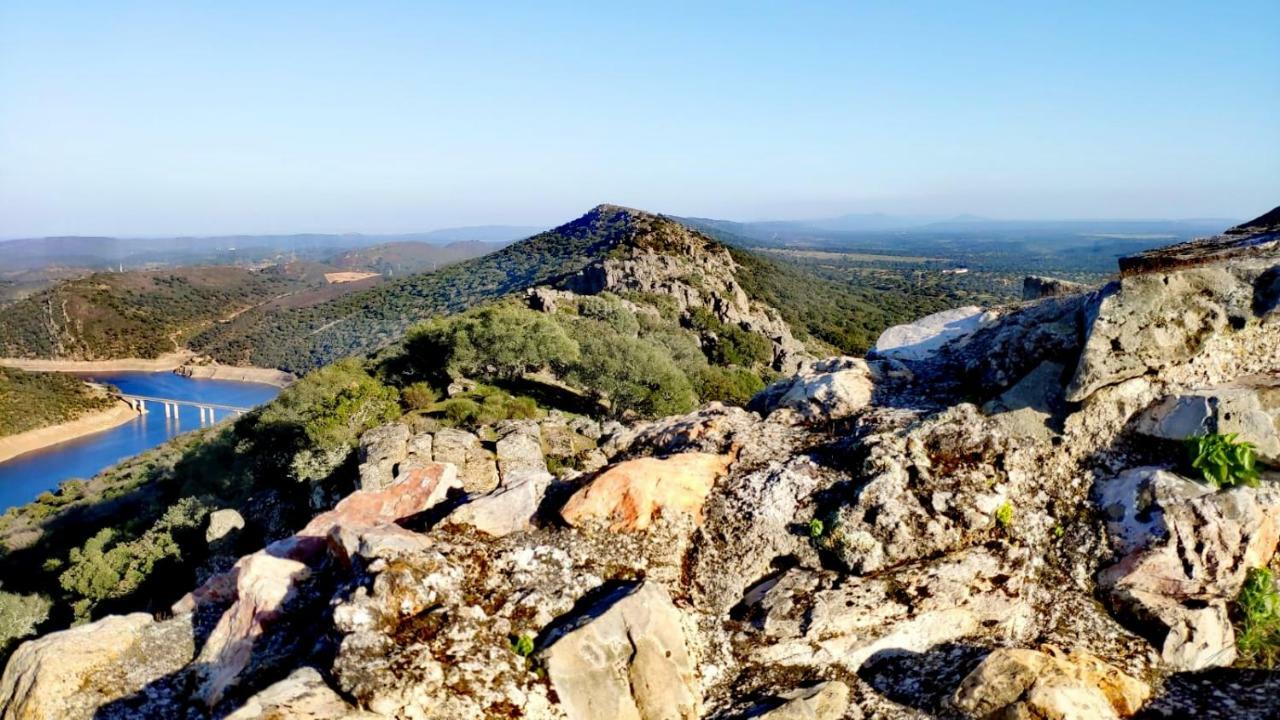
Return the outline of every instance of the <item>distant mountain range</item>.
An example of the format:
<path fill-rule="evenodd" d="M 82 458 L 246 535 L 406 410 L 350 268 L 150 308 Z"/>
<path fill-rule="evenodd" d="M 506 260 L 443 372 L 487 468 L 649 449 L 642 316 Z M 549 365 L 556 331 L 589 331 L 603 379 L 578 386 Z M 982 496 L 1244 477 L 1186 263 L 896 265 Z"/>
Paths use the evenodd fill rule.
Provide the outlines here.
<path fill-rule="evenodd" d="M 394 243 L 423 243 L 439 245 L 462 242 L 507 243 L 537 234 L 542 228 L 491 225 L 453 228 L 407 234 L 336 234 L 238 235 L 198 237 L 132 238 L 84 236 L 52 237 L 17 239 L 0 242 L 0 271 L 15 271 L 52 266 L 66 266 L 96 268 L 121 264 L 132 267 L 154 264 L 166 265 L 211 263 L 226 264 L 235 261 L 255 261 L 273 259 L 281 255 L 297 254 L 310 259 L 331 255 L 336 251 Z"/>

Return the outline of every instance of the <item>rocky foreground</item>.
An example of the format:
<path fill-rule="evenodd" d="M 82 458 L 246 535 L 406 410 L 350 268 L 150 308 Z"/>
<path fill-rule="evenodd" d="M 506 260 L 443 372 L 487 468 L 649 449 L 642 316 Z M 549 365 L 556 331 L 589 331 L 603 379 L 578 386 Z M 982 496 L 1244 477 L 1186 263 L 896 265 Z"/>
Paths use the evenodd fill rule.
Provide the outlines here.
<path fill-rule="evenodd" d="M 1280 674 L 1237 668 L 1232 606 L 1250 569 L 1275 564 L 1280 512 L 1280 254 L 1275 225 L 1264 223 L 1128 262 L 1122 279 L 1097 290 L 1035 280 L 1023 305 L 924 320 L 888 335 L 868 359 L 838 358 L 809 364 L 756 397 L 750 410 L 718 406 L 630 428 L 565 417 L 505 423 L 484 438 L 454 429 L 419 435 L 398 424 L 372 430 L 363 437 L 360 488 L 293 536 L 229 563 L 162 616 L 115 616 L 27 642 L 13 655 L 0 681 L 0 718 L 549 718 L 587 719 L 1013 717 L 1019 718 L 1280 717 Z M 1182 439 L 1207 432 L 1236 433 L 1255 444 L 1264 466 L 1258 487 L 1214 488 L 1186 474 Z M 224 511 L 210 521 L 211 543 L 237 531 L 238 516 Z"/>

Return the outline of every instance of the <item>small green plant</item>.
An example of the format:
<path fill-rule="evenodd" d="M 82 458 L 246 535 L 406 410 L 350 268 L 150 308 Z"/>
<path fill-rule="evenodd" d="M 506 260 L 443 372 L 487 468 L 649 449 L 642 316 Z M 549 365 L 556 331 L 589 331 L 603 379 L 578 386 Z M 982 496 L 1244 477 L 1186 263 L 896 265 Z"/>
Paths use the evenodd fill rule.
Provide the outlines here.
<path fill-rule="evenodd" d="M 1188 444 L 1192 468 L 1199 470 L 1206 482 L 1216 488 L 1231 487 L 1242 484 L 1255 488 L 1258 483 L 1259 473 L 1256 467 L 1256 447 L 1249 442 L 1237 440 L 1237 434 L 1230 434 L 1208 434 L 1190 438 Z"/>
<path fill-rule="evenodd" d="M 995 509 L 994 515 L 995 523 L 1002 529 L 1008 529 L 1012 524 L 1014 516 L 1014 508 L 1011 502 L 1007 500 Z"/>
<path fill-rule="evenodd" d="M 816 539 L 820 538 L 825 534 L 826 528 L 825 524 L 821 519 L 814 518 L 809 521 L 808 526 L 808 534 L 811 539 Z"/>
<path fill-rule="evenodd" d="M 1238 619 L 1237 634 L 1237 645 L 1242 660 L 1252 665 L 1273 669 L 1280 660 L 1280 593 L 1277 589 L 1274 574 L 1266 568 L 1257 568 L 1249 571 L 1236 602 Z"/>
<path fill-rule="evenodd" d="M 523 658 L 528 658 L 533 652 L 535 648 L 534 643 L 534 638 L 529 635 L 520 635 L 520 636 L 512 638 L 511 643 L 512 652 Z"/>
<path fill-rule="evenodd" d="M 1064 527 L 1060 524 L 1055 524 L 1052 528 L 1052 533 L 1055 538 L 1059 539 L 1063 537 L 1065 533 Z"/>

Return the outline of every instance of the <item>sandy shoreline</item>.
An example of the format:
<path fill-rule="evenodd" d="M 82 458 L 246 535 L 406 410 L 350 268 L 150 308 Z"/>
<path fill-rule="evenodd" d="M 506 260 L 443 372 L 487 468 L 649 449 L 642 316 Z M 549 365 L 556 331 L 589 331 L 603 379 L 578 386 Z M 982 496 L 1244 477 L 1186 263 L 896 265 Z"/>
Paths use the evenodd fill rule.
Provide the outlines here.
<path fill-rule="evenodd" d="M 259 383 L 285 387 L 297 380 L 295 375 L 272 368 L 230 366 L 217 364 L 199 365 L 190 364 L 196 355 L 189 352 L 165 354 L 153 359 L 128 358 L 94 361 L 83 361 L 13 358 L 0 358 L 0 365 L 33 372 L 60 372 L 81 373 L 104 372 L 154 372 L 173 371 L 188 377 L 207 379 L 217 379 Z"/>
<path fill-rule="evenodd" d="M 296 380 L 296 376 L 280 370 L 270 368 L 231 366 L 212 364 L 210 365 L 184 365 L 174 370 L 178 374 L 192 378 L 215 379 L 268 384 L 284 388 Z"/>
<path fill-rule="evenodd" d="M 0 437 L 0 463 L 19 455 L 87 435 L 110 429 L 131 421 L 140 415 L 124 401 L 117 401 L 112 408 L 87 414 L 69 422 L 31 430 L 14 435 Z"/>
<path fill-rule="evenodd" d="M 15 358 L 0 358 L 0 365 L 16 368 L 22 370 L 42 372 L 124 372 L 135 371 L 148 372 L 171 371 L 189 362 L 195 356 L 188 352 L 165 354 L 153 359 L 131 358 L 91 361 L 56 360 Z"/>

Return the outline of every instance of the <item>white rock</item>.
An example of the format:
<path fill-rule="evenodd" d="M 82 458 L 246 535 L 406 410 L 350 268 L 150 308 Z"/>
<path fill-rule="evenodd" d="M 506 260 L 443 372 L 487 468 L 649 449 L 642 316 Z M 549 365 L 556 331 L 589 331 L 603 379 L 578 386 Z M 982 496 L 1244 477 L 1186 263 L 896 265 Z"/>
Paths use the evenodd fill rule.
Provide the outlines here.
<path fill-rule="evenodd" d="M 910 323 L 889 327 L 879 337 L 868 355 L 907 361 L 919 361 L 929 359 L 943 344 L 970 335 L 991 320 L 990 316 L 977 306 L 966 306 L 931 314 Z"/>

